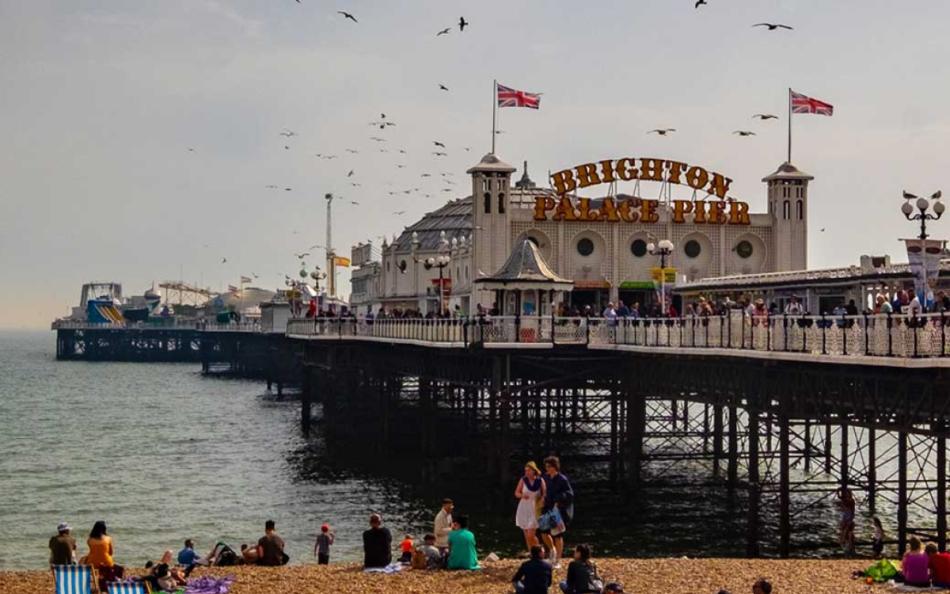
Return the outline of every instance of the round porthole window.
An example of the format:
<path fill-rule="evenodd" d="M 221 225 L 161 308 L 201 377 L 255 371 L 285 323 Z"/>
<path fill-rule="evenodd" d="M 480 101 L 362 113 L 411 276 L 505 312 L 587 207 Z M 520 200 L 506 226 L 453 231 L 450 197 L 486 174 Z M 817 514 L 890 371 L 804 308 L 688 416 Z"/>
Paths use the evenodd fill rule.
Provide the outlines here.
<path fill-rule="evenodd" d="M 577 243 L 576 249 L 578 253 L 582 256 L 589 256 L 593 253 L 594 249 L 594 245 L 591 239 L 585 238 L 581 238 Z"/>
<path fill-rule="evenodd" d="M 685 243 L 684 248 L 684 253 L 690 258 L 695 258 L 699 256 L 702 250 L 701 246 L 699 242 L 695 240 L 690 240 Z"/>
<path fill-rule="evenodd" d="M 746 259 L 752 256 L 754 250 L 752 244 L 746 240 L 741 240 L 736 246 L 736 251 L 737 255 L 741 258 Z"/>
<path fill-rule="evenodd" d="M 638 258 L 642 257 L 646 254 L 647 250 L 647 245 L 645 241 L 641 239 L 635 239 L 631 244 L 630 248 L 631 252 L 634 256 Z"/>

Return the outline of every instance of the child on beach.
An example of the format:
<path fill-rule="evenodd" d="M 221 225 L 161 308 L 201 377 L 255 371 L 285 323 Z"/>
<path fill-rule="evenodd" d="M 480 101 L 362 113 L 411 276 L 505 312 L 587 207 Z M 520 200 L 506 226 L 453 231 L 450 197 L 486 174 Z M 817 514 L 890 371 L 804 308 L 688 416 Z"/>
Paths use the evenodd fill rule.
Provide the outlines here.
<path fill-rule="evenodd" d="M 401 555 L 400 560 L 401 563 L 411 563 L 414 546 L 413 540 L 411 534 L 406 534 L 400 544 Z"/>
<path fill-rule="evenodd" d="M 876 558 L 880 558 L 882 554 L 884 546 L 884 531 L 880 520 L 876 515 L 872 519 L 874 525 L 872 545 L 873 551 Z"/>
<path fill-rule="evenodd" d="M 329 558 L 330 546 L 333 544 L 335 537 L 328 524 L 324 523 L 321 527 L 321 532 L 317 535 L 315 544 L 314 553 L 318 560 L 318 564 L 323 565 L 329 564 Z"/>

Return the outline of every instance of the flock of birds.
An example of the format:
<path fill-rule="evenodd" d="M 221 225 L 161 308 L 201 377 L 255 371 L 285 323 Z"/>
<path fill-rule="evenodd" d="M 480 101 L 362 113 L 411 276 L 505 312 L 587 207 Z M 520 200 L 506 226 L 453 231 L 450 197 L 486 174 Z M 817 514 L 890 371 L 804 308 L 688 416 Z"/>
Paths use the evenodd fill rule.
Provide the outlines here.
<path fill-rule="evenodd" d="M 367 124 L 380 131 L 380 135 L 369 136 L 369 140 L 376 144 L 378 153 L 389 153 L 389 139 L 384 137 L 387 130 L 397 127 L 397 123 L 385 113 L 380 113 L 378 117 Z M 278 134 L 284 139 L 283 147 L 284 151 L 290 151 L 293 145 L 293 140 L 299 137 L 298 133 L 285 127 Z M 433 140 L 431 154 L 434 159 L 448 157 L 447 144 L 440 140 Z M 451 172 L 441 172 L 439 176 L 443 185 L 441 192 L 447 193 L 455 191 Z M 408 196 L 422 192 L 419 186 L 404 189 L 387 191 L 389 196 Z M 761 22 L 751 27 L 765 27 L 769 32 L 781 29 L 792 30 L 792 27 L 781 23 Z M 348 168 L 345 178 L 352 188 L 361 188 L 356 169 Z M 315 249 L 327 249 L 318 243 L 294 255 L 300 263 L 304 265 L 304 259 Z M 676 128 L 667 127 L 650 130 L 646 133 L 667 136 L 676 132 Z M 767 113 L 756 113 L 751 118 L 761 121 L 778 120 L 779 116 Z M 337 14 L 346 20 L 358 25 L 358 18 L 349 12 L 338 9 Z M 275 184 L 268 184 L 264 187 L 269 190 L 288 192 L 294 191 L 292 187 Z M 339 159 L 341 155 L 328 153 L 315 153 L 318 159 L 329 161 Z M 463 15 L 457 22 L 459 34 L 464 32 L 470 24 Z M 745 137 L 757 135 L 755 131 L 744 129 L 733 130 L 734 135 Z M 453 32 L 454 27 L 445 27 L 435 32 L 435 38 L 443 37 Z M 346 199 L 340 195 L 335 195 L 336 200 L 345 200 L 349 205 L 360 206 L 358 201 Z M 449 86 L 440 81 L 437 85 L 439 91 L 450 92 Z M 708 0 L 695 0 L 694 9 L 709 4 Z M 345 148 L 346 153 L 352 155 L 361 154 L 358 148 Z M 401 155 L 408 155 L 406 148 L 396 148 L 392 152 Z M 401 216 L 407 213 L 406 209 L 392 210 L 392 215 Z M 419 176 L 423 179 L 435 178 L 431 172 L 424 172 Z M 403 169 L 407 166 L 402 163 L 395 163 L 396 169 Z M 420 194 L 428 199 L 434 196 L 431 192 Z M 503 134 L 505 130 L 496 130 L 494 134 Z M 472 149 L 466 146 L 462 147 L 467 153 Z M 194 147 L 188 147 L 188 152 L 195 152 Z M 227 258 L 222 258 L 222 264 L 227 263 Z"/>

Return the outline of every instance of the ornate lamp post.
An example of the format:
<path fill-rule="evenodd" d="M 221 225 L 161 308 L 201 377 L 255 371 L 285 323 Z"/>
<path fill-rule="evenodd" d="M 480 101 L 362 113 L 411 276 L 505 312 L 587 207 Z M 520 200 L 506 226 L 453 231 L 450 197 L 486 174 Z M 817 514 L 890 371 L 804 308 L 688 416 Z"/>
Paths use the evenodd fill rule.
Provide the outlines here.
<path fill-rule="evenodd" d="M 906 191 L 903 192 L 904 203 L 901 207 L 901 211 L 907 220 L 912 221 L 920 221 L 920 232 L 919 239 L 926 240 L 928 236 L 926 232 L 926 222 L 940 219 L 945 210 L 945 204 L 940 200 L 942 196 L 942 192 L 938 191 L 932 194 L 929 198 L 919 197 Z M 920 212 L 914 213 L 914 206 Z M 926 212 L 932 208 L 933 214 Z M 913 206 L 911 200 L 917 200 Z"/>
<path fill-rule="evenodd" d="M 441 231 L 440 236 L 440 242 L 438 248 L 438 255 L 421 259 L 416 255 L 421 242 L 420 242 L 417 231 L 412 233 L 412 257 L 415 262 L 421 262 L 426 270 L 430 270 L 433 268 L 438 268 L 439 276 L 439 303 L 440 315 L 445 315 L 444 296 L 444 269 L 451 263 L 451 257 L 449 254 L 449 243 L 446 237 L 445 231 Z"/>
<path fill-rule="evenodd" d="M 666 302 L 665 279 L 666 258 L 672 254 L 675 247 L 672 241 L 668 239 L 663 239 L 655 243 L 651 242 L 646 246 L 649 253 L 660 257 L 661 265 L 660 299 L 661 311 L 661 316 L 665 317 L 667 313 Z"/>

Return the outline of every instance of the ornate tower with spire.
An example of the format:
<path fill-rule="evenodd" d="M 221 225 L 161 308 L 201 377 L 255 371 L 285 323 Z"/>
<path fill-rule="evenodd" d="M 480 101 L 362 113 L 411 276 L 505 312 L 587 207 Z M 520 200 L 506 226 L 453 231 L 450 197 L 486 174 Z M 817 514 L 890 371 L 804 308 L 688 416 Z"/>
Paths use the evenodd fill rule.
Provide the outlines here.
<path fill-rule="evenodd" d="M 466 172 L 472 177 L 473 265 L 474 272 L 473 277 L 492 275 L 504 264 L 510 252 L 509 211 L 511 175 L 516 169 L 500 160 L 493 153 L 484 155 L 480 162 Z"/>
<path fill-rule="evenodd" d="M 789 162 L 784 162 L 776 171 L 761 180 L 767 184 L 768 212 L 772 220 L 772 269 L 778 271 L 807 270 L 808 186 L 814 177 L 798 169 Z"/>

